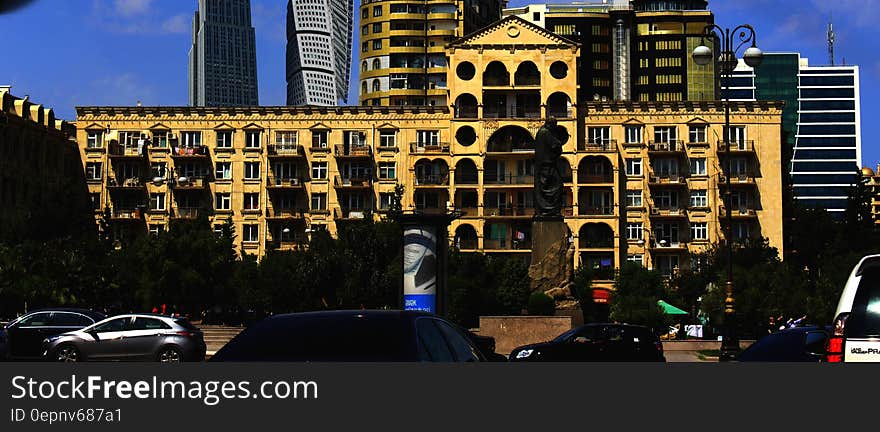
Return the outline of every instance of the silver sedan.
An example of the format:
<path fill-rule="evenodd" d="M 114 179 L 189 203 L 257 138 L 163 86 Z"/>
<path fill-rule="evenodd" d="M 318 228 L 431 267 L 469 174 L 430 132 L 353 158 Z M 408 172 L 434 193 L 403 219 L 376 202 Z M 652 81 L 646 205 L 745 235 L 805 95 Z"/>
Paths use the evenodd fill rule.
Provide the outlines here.
<path fill-rule="evenodd" d="M 176 318 L 151 314 L 131 314 L 111 317 L 80 330 L 72 331 L 48 338 L 43 341 L 44 358 L 51 361 L 71 362 L 86 361 L 151 361 L 168 362 L 201 361 L 205 359 L 206 347 L 202 332 L 184 318 Z"/>

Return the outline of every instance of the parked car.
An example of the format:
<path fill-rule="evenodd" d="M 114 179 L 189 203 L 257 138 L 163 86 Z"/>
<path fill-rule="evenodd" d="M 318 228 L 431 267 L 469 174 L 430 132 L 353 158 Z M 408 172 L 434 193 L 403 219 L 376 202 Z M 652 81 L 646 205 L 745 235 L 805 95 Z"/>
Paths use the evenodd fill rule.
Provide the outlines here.
<path fill-rule="evenodd" d="M 845 285 L 838 304 L 831 333 L 827 341 L 825 360 L 829 362 L 880 362 L 880 255 L 871 255 L 863 258 L 853 269 Z"/>
<path fill-rule="evenodd" d="M 507 362 L 508 360 L 506 356 L 496 353 L 496 342 L 493 337 L 487 336 L 479 335 L 470 331 L 464 331 L 474 345 L 480 350 L 486 360 L 490 362 Z"/>
<path fill-rule="evenodd" d="M 115 360 L 120 361 L 152 361 L 167 362 L 200 361 L 205 359 L 206 347 L 202 332 L 185 319 L 152 314 L 127 314 L 108 318 L 83 329 L 65 333 L 47 338 L 43 341 L 44 356 L 49 360 L 66 362 Z"/>
<path fill-rule="evenodd" d="M 519 347 L 513 350 L 509 357 L 509 361 L 560 362 L 580 361 L 619 362 L 664 362 L 663 347 L 658 335 L 648 327 L 624 324 L 613 324 L 591 323 L 567 331 L 551 341 Z"/>
<path fill-rule="evenodd" d="M 461 329 L 445 320 L 427 313 L 414 311 L 358 311 L 330 311 L 287 314 L 271 316 L 247 328 L 217 352 L 210 360 L 225 362 L 276 361 L 293 362 L 406 362 L 418 361 L 441 362 L 485 362 L 485 358 L 477 347 Z"/>
<path fill-rule="evenodd" d="M 0 332 L 0 358 L 12 360 L 40 360 L 43 353 L 41 343 L 45 338 L 89 326 L 106 318 L 102 313 L 84 309 L 67 308 L 37 309 L 6 324 Z"/>
<path fill-rule="evenodd" d="M 804 326 L 784 330 L 764 336 L 739 354 L 736 361 L 745 362 L 820 362 L 825 354 L 825 347 L 830 329 L 817 326 Z"/>

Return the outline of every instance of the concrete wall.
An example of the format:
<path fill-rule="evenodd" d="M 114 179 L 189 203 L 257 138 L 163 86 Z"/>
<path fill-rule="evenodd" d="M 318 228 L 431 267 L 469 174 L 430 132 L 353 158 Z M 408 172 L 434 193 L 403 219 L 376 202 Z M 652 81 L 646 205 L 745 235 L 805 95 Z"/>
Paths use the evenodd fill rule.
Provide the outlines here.
<path fill-rule="evenodd" d="M 513 317 L 480 317 L 480 324 L 479 335 L 495 337 L 496 345 L 496 352 L 503 355 L 507 355 L 515 348 L 522 345 L 547 341 L 552 339 L 573 327 L 571 316 L 515 316 Z"/>

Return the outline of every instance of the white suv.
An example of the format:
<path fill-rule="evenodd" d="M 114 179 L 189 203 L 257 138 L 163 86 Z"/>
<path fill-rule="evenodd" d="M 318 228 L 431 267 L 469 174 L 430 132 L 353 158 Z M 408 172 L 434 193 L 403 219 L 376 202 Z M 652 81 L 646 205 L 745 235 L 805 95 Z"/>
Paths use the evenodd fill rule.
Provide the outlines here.
<path fill-rule="evenodd" d="M 830 362 L 880 362 L 880 255 L 871 255 L 863 258 L 855 267 L 849 277 L 837 307 L 832 333 L 827 343 L 825 361 Z"/>

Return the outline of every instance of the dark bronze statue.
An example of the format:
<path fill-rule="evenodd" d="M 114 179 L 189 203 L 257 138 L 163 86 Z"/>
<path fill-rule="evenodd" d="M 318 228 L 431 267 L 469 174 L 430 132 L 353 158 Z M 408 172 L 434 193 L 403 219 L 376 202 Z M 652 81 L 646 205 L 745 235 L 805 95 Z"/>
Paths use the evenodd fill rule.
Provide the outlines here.
<path fill-rule="evenodd" d="M 555 119 L 550 117 L 536 134 L 534 167 L 535 171 L 535 184 L 534 191 L 537 217 L 560 217 L 563 203 L 563 180 L 559 168 L 559 161 L 561 156 L 564 139 Z"/>

